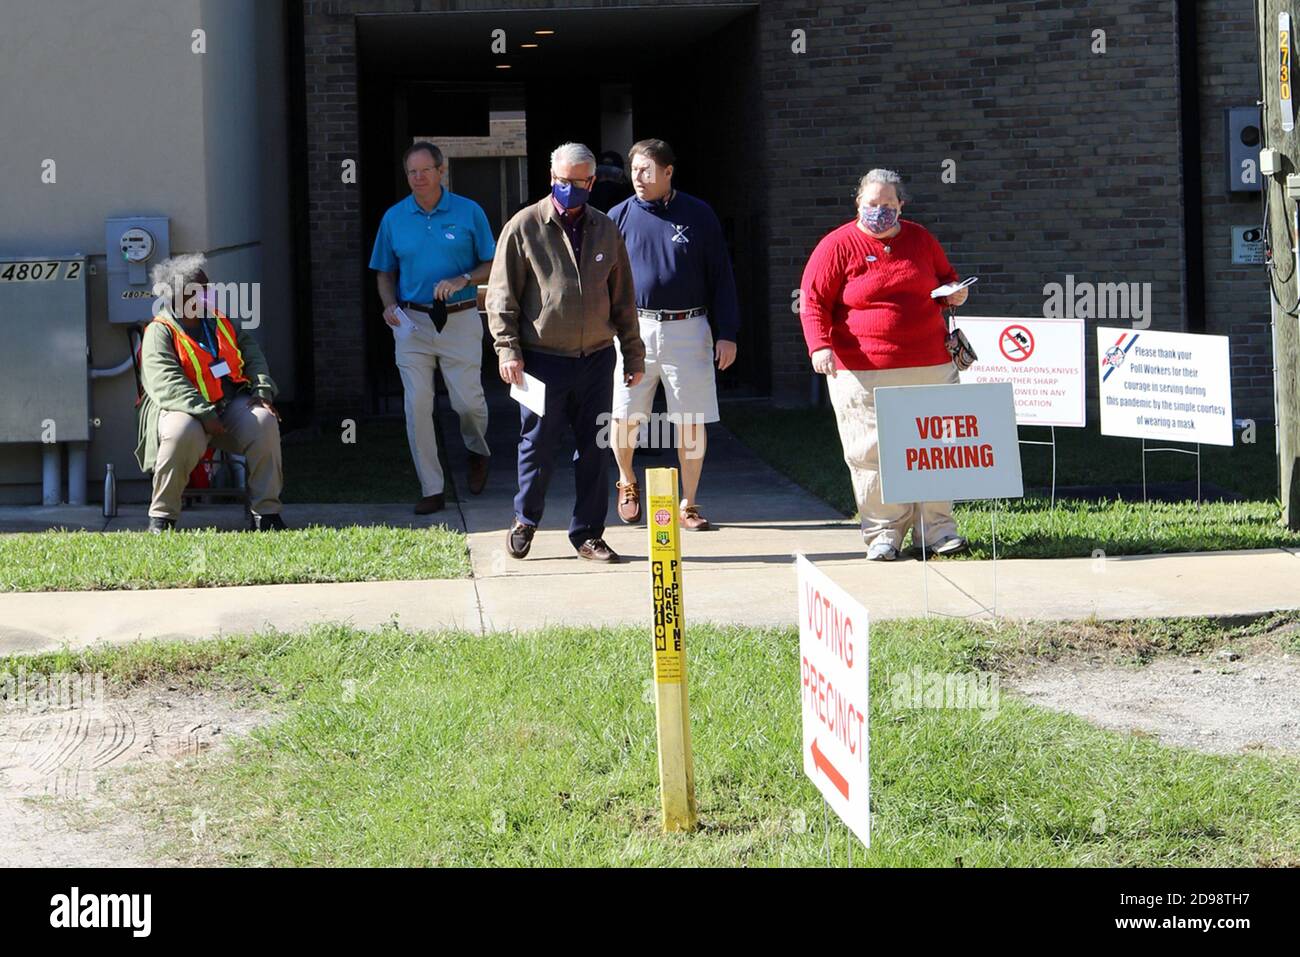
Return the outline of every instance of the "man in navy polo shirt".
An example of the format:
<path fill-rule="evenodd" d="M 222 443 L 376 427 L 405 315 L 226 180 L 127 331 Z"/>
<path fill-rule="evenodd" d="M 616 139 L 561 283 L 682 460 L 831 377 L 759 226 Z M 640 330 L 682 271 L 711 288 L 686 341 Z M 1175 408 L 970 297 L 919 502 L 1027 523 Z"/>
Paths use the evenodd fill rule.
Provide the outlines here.
<path fill-rule="evenodd" d="M 678 430 L 683 497 L 678 508 L 681 527 L 693 531 L 711 528 L 696 502 L 707 438 L 706 423 L 719 421 L 714 369 L 725 370 L 734 362 L 740 317 L 733 273 L 719 220 L 707 203 L 672 187 L 675 155 L 664 140 L 648 139 L 634 144 L 629 153 L 635 195 L 613 207 L 608 213 L 623 235 L 633 273 L 641 339 L 645 345 L 645 377 L 636 385 L 624 384 L 621 359 L 616 369 L 611 437 L 619 472 L 618 514 L 626 524 L 640 521 L 640 495 L 633 468 L 633 441 L 639 426 L 649 418 L 658 383 L 664 384 L 669 417 Z M 716 344 L 710 329 L 710 316 L 717 330 Z"/>
<path fill-rule="evenodd" d="M 412 194 L 389 209 L 381 221 L 370 262 L 385 309 L 383 319 L 394 330 L 397 367 L 402 377 L 407 436 L 422 490 L 415 513 L 429 514 L 445 507 L 444 476 L 439 462 L 434 421 L 434 371 L 440 364 L 453 409 L 459 416 L 463 441 L 469 451 L 469 491 L 478 495 L 485 487 L 490 452 L 486 439 L 488 412 L 481 381 L 483 326 L 477 307 L 477 284 L 488 279 L 496 244 L 488 220 L 479 204 L 443 189 L 444 158 L 435 145 L 419 141 L 407 149 L 402 161 Z M 403 323 L 398 314 L 399 307 L 410 322 Z"/>

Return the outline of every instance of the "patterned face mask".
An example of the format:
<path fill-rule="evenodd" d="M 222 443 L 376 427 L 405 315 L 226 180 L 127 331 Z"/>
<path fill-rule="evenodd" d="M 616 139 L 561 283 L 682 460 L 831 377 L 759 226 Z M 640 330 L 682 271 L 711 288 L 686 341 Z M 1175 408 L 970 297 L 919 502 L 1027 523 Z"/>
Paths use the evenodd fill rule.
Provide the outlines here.
<path fill-rule="evenodd" d="M 864 205 L 859 207 L 859 220 L 870 232 L 879 233 L 888 231 L 899 221 L 899 211 L 893 207 L 883 206 L 876 207 Z"/>

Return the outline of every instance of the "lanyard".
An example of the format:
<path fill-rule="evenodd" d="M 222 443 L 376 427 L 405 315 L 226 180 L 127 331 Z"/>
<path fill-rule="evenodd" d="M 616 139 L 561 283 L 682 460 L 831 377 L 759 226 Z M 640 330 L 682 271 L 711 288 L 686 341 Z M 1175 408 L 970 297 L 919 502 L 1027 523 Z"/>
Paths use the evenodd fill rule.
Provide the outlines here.
<path fill-rule="evenodd" d="M 200 324 L 203 331 L 207 350 L 214 359 L 218 357 L 218 349 L 213 337 L 213 332 L 209 327 L 207 318 L 200 316 Z M 214 325 L 216 320 L 213 320 Z"/>

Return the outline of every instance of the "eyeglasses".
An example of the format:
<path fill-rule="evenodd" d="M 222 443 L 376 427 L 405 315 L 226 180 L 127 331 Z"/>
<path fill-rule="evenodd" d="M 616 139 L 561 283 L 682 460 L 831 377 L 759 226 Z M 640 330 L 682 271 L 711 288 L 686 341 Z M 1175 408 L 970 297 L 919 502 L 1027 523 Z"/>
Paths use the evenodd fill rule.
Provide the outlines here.
<path fill-rule="evenodd" d="M 552 174 L 553 178 L 556 183 L 564 183 L 571 186 L 582 187 L 587 183 L 592 181 L 595 177 L 578 178 L 570 179 L 558 176 Z"/>
<path fill-rule="evenodd" d="M 431 175 L 439 170 L 434 166 L 433 168 L 427 168 L 408 170 L 406 174 L 408 178 L 412 178 L 419 174 Z"/>

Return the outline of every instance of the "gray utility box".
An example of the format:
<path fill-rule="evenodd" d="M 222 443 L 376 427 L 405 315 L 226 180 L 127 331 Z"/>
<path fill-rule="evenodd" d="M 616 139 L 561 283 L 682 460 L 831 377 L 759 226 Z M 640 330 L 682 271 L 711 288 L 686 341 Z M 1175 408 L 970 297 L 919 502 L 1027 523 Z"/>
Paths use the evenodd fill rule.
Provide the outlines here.
<path fill-rule="evenodd" d="M 55 443 L 88 441 L 90 405 L 86 260 L 82 254 L 68 256 L 0 258 L 0 328 L 6 331 L 6 343 L 0 354 L 0 443 Z"/>
<path fill-rule="evenodd" d="M 147 323 L 153 318 L 153 304 L 155 297 L 149 275 L 153 265 L 170 256 L 169 218 L 160 216 L 109 217 L 105 222 L 105 249 L 107 269 L 108 319 L 110 323 Z"/>
<path fill-rule="evenodd" d="M 1259 192 L 1262 178 L 1259 167 L 1261 143 L 1261 112 L 1258 106 L 1245 107 L 1233 107 L 1225 110 L 1225 162 L 1229 192 Z"/>

